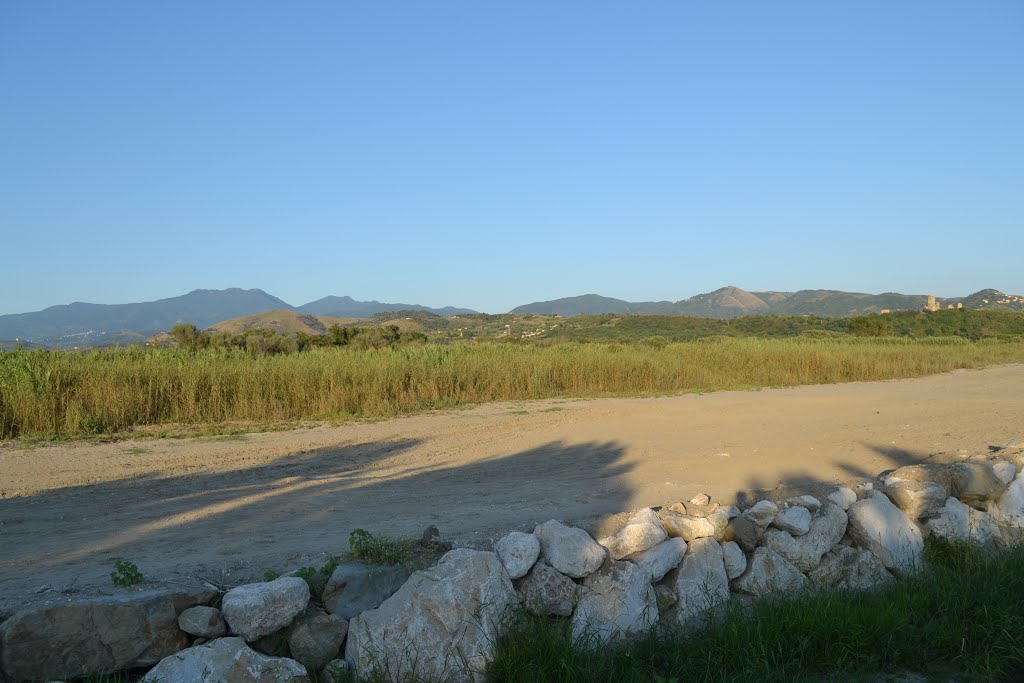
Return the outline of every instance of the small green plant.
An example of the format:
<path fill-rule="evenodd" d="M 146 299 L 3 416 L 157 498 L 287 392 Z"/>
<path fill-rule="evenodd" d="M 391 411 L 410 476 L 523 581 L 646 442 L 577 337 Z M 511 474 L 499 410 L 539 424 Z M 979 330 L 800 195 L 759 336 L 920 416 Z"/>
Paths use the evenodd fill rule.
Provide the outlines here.
<path fill-rule="evenodd" d="M 263 576 L 264 581 L 268 582 L 273 581 L 280 577 L 282 575 L 277 571 L 272 569 L 268 569 L 264 571 Z"/>
<path fill-rule="evenodd" d="M 367 564 L 384 565 L 401 565 L 410 570 L 422 568 L 433 563 L 445 548 L 438 545 L 425 545 L 411 539 L 397 539 L 374 535 L 363 529 L 356 529 L 350 533 L 349 546 L 352 555 Z"/>
<path fill-rule="evenodd" d="M 143 580 L 143 575 L 135 564 L 131 562 L 120 560 L 115 560 L 115 570 L 110 573 L 112 582 L 117 586 L 124 587 L 134 586 Z"/>

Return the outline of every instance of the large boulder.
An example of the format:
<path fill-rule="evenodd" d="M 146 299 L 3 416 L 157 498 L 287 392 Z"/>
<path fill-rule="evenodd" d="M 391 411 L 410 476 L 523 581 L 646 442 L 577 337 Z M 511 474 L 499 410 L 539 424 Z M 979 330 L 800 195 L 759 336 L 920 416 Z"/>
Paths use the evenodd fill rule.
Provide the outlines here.
<path fill-rule="evenodd" d="M 994 519 L 988 514 L 972 508 L 964 504 L 954 497 L 949 497 L 936 516 L 925 523 L 930 533 L 948 540 L 966 541 L 984 544 L 1001 539 L 1001 533 Z"/>
<path fill-rule="evenodd" d="M 687 542 L 700 538 L 715 537 L 717 529 L 715 523 L 707 517 L 683 514 L 670 511 L 665 514 L 662 522 L 669 536 L 676 538 L 681 538 Z"/>
<path fill-rule="evenodd" d="M 986 462 L 961 462 L 950 466 L 951 472 L 951 488 L 950 495 L 971 506 L 978 509 L 985 509 L 990 501 L 998 499 L 1006 489 L 1006 485 L 1002 482 L 993 469 L 992 465 Z"/>
<path fill-rule="evenodd" d="M 582 593 L 571 620 L 571 627 L 574 638 L 591 637 L 603 642 L 643 632 L 651 628 L 658 619 L 656 592 L 650 582 L 648 574 L 630 562 L 609 561 L 598 571 L 588 576 L 583 582 Z"/>
<path fill-rule="evenodd" d="M 665 613 L 669 621 L 684 627 L 694 627 L 703 625 L 708 617 L 717 613 L 719 608 L 730 599 L 729 586 L 721 544 L 712 538 L 701 538 L 690 543 L 681 566 L 666 577 L 669 586 L 678 598 L 676 604 Z"/>
<path fill-rule="evenodd" d="M 178 617 L 178 625 L 181 630 L 191 635 L 206 638 L 218 638 L 226 635 L 226 626 L 219 610 L 213 607 L 198 605 L 184 610 Z"/>
<path fill-rule="evenodd" d="M 166 657 L 142 678 L 143 683 L 308 683 L 307 670 L 299 663 L 291 659 L 266 656 L 249 648 L 242 638 L 218 638 L 199 646 L 189 648 Z"/>
<path fill-rule="evenodd" d="M 527 574 L 539 558 L 541 549 L 540 542 L 536 535 L 514 531 L 507 534 L 496 543 L 494 549 L 511 579 L 518 579 Z"/>
<path fill-rule="evenodd" d="M 935 516 L 945 503 L 947 496 L 946 490 L 942 485 L 932 482 L 921 482 L 890 477 L 886 479 L 885 486 L 880 489 L 898 507 L 902 510 L 912 519 L 919 520 Z"/>
<path fill-rule="evenodd" d="M 771 549 L 804 572 L 809 571 L 818 565 L 822 556 L 840 542 L 847 528 L 848 515 L 838 506 L 830 502 L 825 504 L 811 521 L 809 532 L 796 538 L 787 532 L 777 529 L 770 529 L 765 533 L 764 546 Z"/>
<path fill-rule="evenodd" d="M 599 544 L 605 547 L 613 560 L 619 560 L 633 554 L 642 552 L 651 548 L 665 540 L 667 534 L 657 514 L 651 508 L 645 508 L 633 514 L 622 529 L 612 536 L 600 539 Z"/>
<path fill-rule="evenodd" d="M 236 634 L 250 642 L 275 632 L 289 625 L 295 617 L 304 611 L 309 601 L 310 595 L 308 584 L 300 577 L 283 577 L 273 581 L 242 585 L 230 590 L 223 596 L 221 608 L 223 616 L 232 633 Z"/>
<path fill-rule="evenodd" d="M 925 463 L 905 466 L 898 468 L 889 473 L 886 478 L 905 481 L 928 482 L 939 484 L 944 488 L 946 497 L 950 495 L 952 487 L 952 470 L 950 465 L 938 463 Z"/>
<path fill-rule="evenodd" d="M 915 571 L 921 566 L 924 541 L 921 532 L 911 519 L 882 494 L 876 494 L 852 504 L 848 512 L 849 520 L 848 533 L 856 545 L 870 551 L 876 555 L 887 569 L 907 573 Z"/>
<path fill-rule="evenodd" d="M 795 506 L 779 512 L 770 524 L 773 527 L 787 532 L 794 536 L 801 536 L 809 532 L 811 521 L 811 513 L 807 508 L 800 506 Z"/>
<path fill-rule="evenodd" d="M 186 608 L 213 600 L 214 592 L 173 592 L 149 590 L 130 594 L 76 600 L 26 609 L 16 613 L 0 625 L 0 658 L 3 673 L 12 680 L 46 680 L 84 677 L 90 675 L 153 665 L 163 658 L 188 646 L 188 636 L 178 627 L 178 616 Z"/>
<path fill-rule="evenodd" d="M 990 508 L 991 515 L 1007 526 L 1024 527 L 1024 475 L 1017 475 L 999 499 Z"/>
<path fill-rule="evenodd" d="M 681 538 L 670 538 L 646 551 L 631 556 L 627 558 L 649 574 L 652 582 L 660 581 L 668 572 L 677 567 L 682 561 L 686 551 L 687 545 L 686 541 Z"/>
<path fill-rule="evenodd" d="M 377 608 L 363 613 L 350 622 L 345 658 L 354 663 L 360 677 L 374 672 L 385 679 L 394 680 L 414 675 L 429 680 L 471 681 L 482 680 L 485 666 L 494 657 L 495 649 L 505 618 L 518 604 L 517 597 L 507 573 L 495 553 L 461 548 L 450 551 L 432 568 L 414 573 L 400 589 Z"/>
<path fill-rule="evenodd" d="M 808 573 L 808 577 L 818 586 L 858 592 L 886 587 L 895 583 L 895 577 L 888 572 L 877 556 L 867 550 L 840 545 L 824 555 L 818 567 Z"/>
<path fill-rule="evenodd" d="M 535 527 L 534 533 L 541 543 L 541 558 L 554 569 L 573 578 L 581 578 L 599 569 L 605 561 L 607 553 L 604 547 L 595 542 L 585 530 L 566 526 L 555 520 L 551 520 Z"/>
<path fill-rule="evenodd" d="M 578 599 L 578 587 L 570 578 L 558 572 L 542 561 L 535 564 L 518 586 L 518 593 L 524 607 L 529 611 L 539 615 L 568 616 L 572 614 Z"/>
<path fill-rule="evenodd" d="M 337 658 L 348 631 L 348 622 L 340 616 L 317 611 L 309 611 L 298 619 L 289 637 L 289 650 L 292 657 L 310 671 L 318 671 Z"/>
<path fill-rule="evenodd" d="M 727 575 L 730 580 L 739 577 L 746 570 L 747 564 L 747 560 L 745 555 L 737 543 L 729 541 L 722 544 L 723 556 Z"/>
<path fill-rule="evenodd" d="M 346 619 L 350 619 L 367 610 L 376 608 L 386 599 L 395 593 L 405 582 L 408 577 L 407 571 L 399 565 L 367 565 L 357 562 L 339 565 L 334 571 L 325 586 L 322 596 L 324 607 L 330 613 Z"/>
<path fill-rule="evenodd" d="M 766 547 L 759 547 L 755 551 L 745 572 L 732 583 L 734 589 L 739 592 L 756 596 L 779 593 L 791 593 L 806 589 L 809 583 L 807 577 L 802 574 L 800 570 L 776 552 Z"/>

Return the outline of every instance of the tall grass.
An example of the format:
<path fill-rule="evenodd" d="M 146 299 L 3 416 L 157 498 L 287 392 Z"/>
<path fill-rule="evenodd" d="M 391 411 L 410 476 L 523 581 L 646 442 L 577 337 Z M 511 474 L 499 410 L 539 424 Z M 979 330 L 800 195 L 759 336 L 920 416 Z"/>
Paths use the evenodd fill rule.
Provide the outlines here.
<path fill-rule="evenodd" d="M 1024 343 L 971 343 L 956 339 L 711 339 L 670 345 L 566 344 L 551 346 L 505 344 L 431 345 L 362 350 L 343 348 L 317 349 L 299 354 L 256 357 L 241 351 L 200 351 L 131 348 L 74 353 L 36 350 L 0 352 L 0 437 L 43 435 L 55 437 L 114 432 L 138 425 L 218 423 L 228 421 L 270 422 L 347 415 L 384 417 L 423 409 L 502 400 L 689 392 L 911 377 L 957 369 L 1024 361 Z"/>

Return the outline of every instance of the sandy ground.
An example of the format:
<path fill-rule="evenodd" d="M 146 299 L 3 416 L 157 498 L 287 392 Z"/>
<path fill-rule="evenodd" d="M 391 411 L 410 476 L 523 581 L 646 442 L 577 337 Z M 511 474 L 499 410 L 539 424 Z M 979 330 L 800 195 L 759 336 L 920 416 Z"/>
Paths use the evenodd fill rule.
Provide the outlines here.
<path fill-rule="evenodd" d="M 1024 364 L 909 380 L 655 398 L 490 404 L 475 409 L 365 423 L 236 437 L 65 445 L 28 449 L 7 445 L 0 449 L 0 611 L 9 611 L 22 603 L 77 592 L 113 591 L 109 576 L 115 557 L 134 561 L 149 580 L 192 582 L 198 577 L 225 584 L 261 576 L 265 569 L 289 570 L 346 550 L 349 532 L 356 528 L 395 535 L 419 535 L 427 525 L 437 525 L 445 536 L 477 544 L 511 528 L 525 528 L 554 517 L 598 528 L 607 515 L 643 506 L 665 504 L 705 492 L 722 501 L 750 498 L 749 492 L 789 486 L 811 489 L 870 475 L 938 453 L 975 452 L 1024 436 Z"/>

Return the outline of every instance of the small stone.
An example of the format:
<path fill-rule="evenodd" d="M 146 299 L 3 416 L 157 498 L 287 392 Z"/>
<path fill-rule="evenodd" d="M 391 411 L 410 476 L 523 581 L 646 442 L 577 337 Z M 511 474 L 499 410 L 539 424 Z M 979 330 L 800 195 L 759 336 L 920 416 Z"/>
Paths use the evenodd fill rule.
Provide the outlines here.
<path fill-rule="evenodd" d="M 534 533 L 541 542 L 541 558 L 554 569 L 573 578 L 581 578 L 599 569 L 607 557 L 606 549 L 594 541 L 585 530 L 566 526 L 555 520 L 551 520 L 535 527 Z"/>
<path fill-rule="evenodd" d="M 605 642 L 648 631 L 656 622 L 658 615 L 656 593 L 649 581 L 647 574 L 631 563 L 611 560 L 598 571 L 584 579 L 582 594 L 571 620 L 571 628 L 574 637 L 578 638 L 586 634 L 592 634 L 600 641 Z"/>
<path fill-rule="evenodd" d="M 226 625 L 218 609 L 206 606 L 195 606 L 184 610 L 178 617 L 178 624 L 180 629 L 188 634 L 209 639 L 221 637 L 226 634 Z"/>
<path fill-rule="evenodd" d="M 607 549 L 612 559 L 618 560 L 632 554 L 642 552 L 651 548 L 665 540 L 667 534 L 657 514 L 648 507 L 633 514 L 623 528 L 613 536 L 601 539 L 597 542 Z"/>
<path fill-rule="evenodd" d="M 688 514 L 685 505 L 681 502 L 676 502 L 671 505 L 668 509 L 669 511 L 678 513 L 679 514 Z"/>
<path fill-rule="evenodd" d="M 857 501 L 857 494 L 851 489 L 846 487 L 842 487 L 828 494 L 827 498 L 845 512 L 849 509 L 850 505 Z"/>
<path fill-rule="evenodd" d="M 243 585 L 229 590 L 222 599 L 222 615 L 233 633 L 237 634 L 247 641 L 253 641 L 277 631 L 290 624 L 294 618 L 306 608 L 310 596 L 308 585 L 305 580 L 297 577 L 283 577 L 273 581 Z"/>
<path fill-rule="evenodd" d="M 291 657 L 311 671 L 321 669 L 337 658 L 348 631 L 348 622 L 340 616 L 316 611 L 299 618 L 289 638 L 289 648 Z"/>
<path fill-rule="evenodd" d="M 654 582 L 659 581 L 670 571 L 679 566 L 686 552 L 687 544 L 683 538 L 670 538 L 648 550 L 626 558 L 633 562 L 644 571 L 650 575 L 650 581 Z"/>
<path fill-rule="evenodd" d="M 518 594 L 522 603 L 527 610 L 537 615 L 567 616 L 571 615 L 576 604 L 578 596 L 577 585 L 568 577 L 558 572 L 542 561 L 535 564 L 519 585 Z"/>
<path fill-rule="evenodd" d="M 811 522 L 811 514 L 807 508 L 796 506 L 787 509 L 777 514 L 771 523 L 771 526 L 786 531 L 795 536 L 801 536 L 805 534 L 809 531 Z"/>
<path fill-rule="evenodd" d="M 435 526 L 431 525 L 426 528 L 421 536 L 420 541 L 421 545 L 429 545 L 439 541 L 441 535 L 439 529 Z"/>
<path fill-rule="evenodd" d="M 740 592 L 755 596 L 776 593 L 789 593 L 799 591 L 808 587 L 809 581 L 797 568 L 776 552 L 766 547 L 760 547 L 755 550 L 750 563 L 743 575 L 733 581 L 733 588 Z"/>
<path fill-rule="evenodd" d="M 697 517 L 689 515 L 683 515 L 669 511 L 661 521 L 669 536 L 681 538 L 688 542 L 700 538 L 713 537 L 717 531 L 715 525 L 705 517 Z"/>
<path fill-rule="evenodd" d="M 710 504 L 711 500 L 710 496 L 705 493 L 700 493 L 691 498 L 689 502 L 695 505 L 706 506 Z"/>
<path fill-rule="evenodd" d="M 819 499 L 809 495 L 802 495 L 787 499 L 787 503 L 792 506 L 801 506 L 813 512 L 819 510 L 822 504 Z"/>
<path fill-rule="evenodd" d="M 728 541 L 735 541 L 744 552 L 753 552 L 759 539 L 760 534 L 757 526 L 744 516 L 739 516 L 729 521 L 723 535 L 723 540 Z"/>
<path fill-rule="evenodd" d="M 513 531 L 501 538 L 495 545 L 494 549 L 509 575 L 510 579 L 518 579 L 527 574 L 540 556 L 540 540 L 533 534 L 529 534 Z"/>
<path fill-rule="evenodd" d="M 737 543 L 731 541 L 722 544 L 724 562 L 727 576 L 730 580 L 738 577 L 745 571 L 747 564 L 746 557 Z"/>
<path fill-rule="evenodd" d="M 779 512 L 778 507 L 773 502 L 766 500 L 761 500 L 743 513 L 743 516 L 752 522 L 758 528 L 759 532 L 763 532 L 769 525 Z"/>

